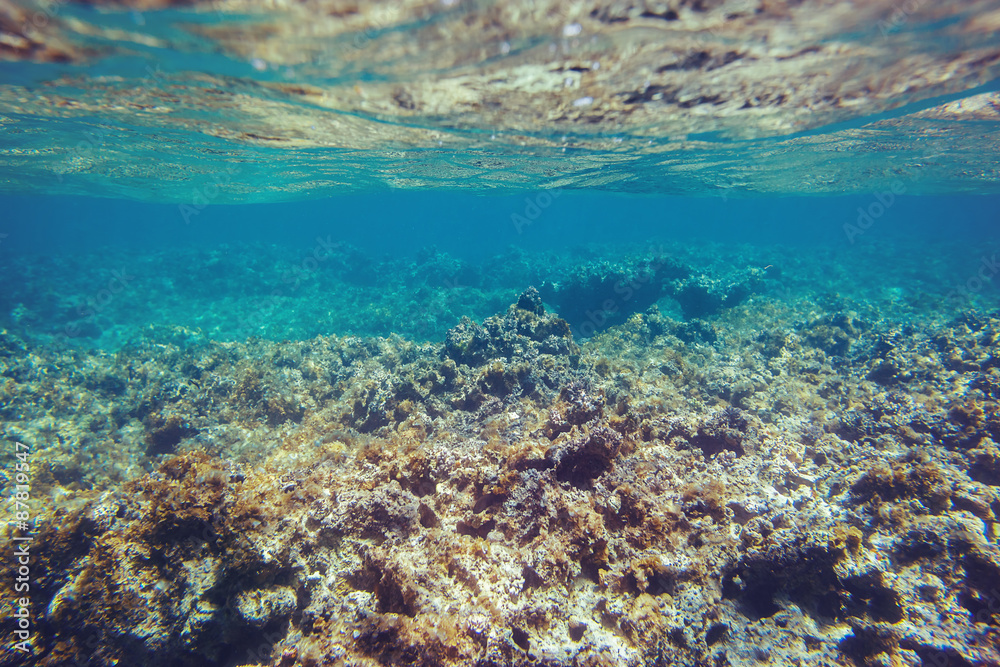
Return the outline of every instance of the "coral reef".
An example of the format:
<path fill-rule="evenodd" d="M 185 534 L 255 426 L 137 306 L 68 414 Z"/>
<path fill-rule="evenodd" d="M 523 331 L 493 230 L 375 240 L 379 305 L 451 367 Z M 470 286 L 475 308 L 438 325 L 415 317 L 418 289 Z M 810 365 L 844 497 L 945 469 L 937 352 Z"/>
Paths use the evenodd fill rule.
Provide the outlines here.
<path fill-rule="evenodd" d="M 904 325 L 932 309 L 946 319 L 989 304 L 989 293 L 955 295 L 952 285 L 964 275 L 967 249 L 960 244 L 940 246 L 941 260 L 929 266 L 918 264 L 921 248 L 903 243 L 854 252 L 831 266 L 823 251 L 764 245 L 722 249 L 713 245 L 651 240 L 643 244 L 583 247 L 568 253 L 527 252 L 512 246 L 475 262 L 426 247 L 410 257 L 378 257 L 324 235 L 300 247 L 239 245 L 191 251 L 174 248 L 140 254 L 110 248 L 106 253 L 63 256 L 0 254 L 0 273 L 24 278 L 10 281 L 0 296 L 0 325 L 29 347 L 121 349 L 148 336 L 147 325 L 183 326 L 171 344 L 186 346 L 189 340 L 244 341 L 251 336 L 273 341 L 309 339 L 332 332 L 368 338 L 395 334 L 416 341 L 440 341 L 465 316 L 478 322 L 505 310 L 529 284 L 537 287 L 544 304 L 567 322 L 577 343 L 655 306 L 673 319 L 672 333 L 687 342 L 713 342 L 712 323 L 738 307 L 771 296 L 808 320 L 810 343 L 837 357 L 864 333 L 869 322 L 883 318 Z M 895 264 L 907 278 L 905 290 L 881 288 L 886 279 L 873 254 Z M 828 281 L 852 281 L 851 289 L 832 293 Z M 820 301 L 821 310 L 805 312 L 805 298 Z"/>
<path fill-rule="evenodd" d="M 625 321 L 631 313 L 642 311 L 656 303 L 663 295 L 664 287 L 669 280 L 688 278 L 692 270 L 668 256 L 653 256 L 645 259 L 629 258 L 628 262 L 614 263 L 603 260 L 578 265 L 567 275 L 559 277 L 557 281 L 547 281 L 541 285 L 541 295 L 556 307 L 559 313 L 571 323 L 577 336 L 592 336 L 594 332 Z"/>
<path fill-rule="evenodd" d="M 37 665 L 560 665 L 947 664 L 985 666 L 1000 663 L 1000 445 L 997 364 L 1000 316 L 968 313 L 939 324 L 904 328 L 837 309 L 788 323 L 785 303 L 757 296 L 754 305 L 735 303 L 710 319 L 676 320 L 652 306 L 578 344 L 567 321 L 547 311 L 533 287 L 498 315 L 454 324 L 441 343 L 413 343 L 402 338 L 320 337 L 298 342 L 218 343 L 181 328 L 154 328 L 114 356 L 77 349 L 34 348 L 8 331 L 2 334 L 5 436 L 33 446 L 32 492 L 43 504 L 33 545 L 32 647 Z M 0 664 L 19 664 L 7 615 Z M 0 562 L 0 589 L 13 598 L 14 562 Z M 28 414 L 27 400 L 46 407 L 49 418 Z M 59 366 L 80 369 L 73 377 L 46 372 Z M 69 395 L 78 396 L 75 419 L 66 407 Z"/>

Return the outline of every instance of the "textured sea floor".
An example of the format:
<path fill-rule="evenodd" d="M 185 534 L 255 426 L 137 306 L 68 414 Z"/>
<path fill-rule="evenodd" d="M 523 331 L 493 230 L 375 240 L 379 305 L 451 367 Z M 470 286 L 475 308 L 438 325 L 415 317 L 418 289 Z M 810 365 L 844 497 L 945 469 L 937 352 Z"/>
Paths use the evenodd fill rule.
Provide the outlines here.
<path fill-rule="evenodd" d="M 667 244 L 645 247 L 585 248 L 563 257 L 512 250 L 474 264 L 428 249 L 413 259 L 376 259 L 341 245 L 313 265 L 298 250 L 242 245 L 213 251 L 4 259 L 5 285 L 0 353 L 4 494 L 14 491 L 15 443 L 25 443 L 37 531 L 31 545 L 31 648 L 37 665 L 932 665 L 1000 665 L 1000 317 L 992 281 L 973 282 L 997 249 L 944 243 L 933 248 L 873 242 L 841 249 Z M 2 665 L 21 664 L 10 609 L 4 608 Z M 0 561 L 0 593 L 15 600 L 16 562 Z"/>

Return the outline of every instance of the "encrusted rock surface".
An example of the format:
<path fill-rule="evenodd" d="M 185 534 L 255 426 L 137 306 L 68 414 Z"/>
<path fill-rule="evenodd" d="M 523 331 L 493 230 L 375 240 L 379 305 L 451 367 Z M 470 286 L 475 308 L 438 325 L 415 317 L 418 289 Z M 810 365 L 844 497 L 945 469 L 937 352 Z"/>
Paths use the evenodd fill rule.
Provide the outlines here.
<path fill-rule="evenodd" d="M 105 459 L 105 477 L 77 451 L 35 451 L 32 489 L 45 504 L 33 543 L 32 645 L 38 665 L 644 665 L 995 665 L 1000 663 L 1000 415 L 997 364 L 1000 316 L 971 313 L 933 327 L 895 331 L 851 313 L 828 313 L 791 329 L 743 330 L 738 306 L 724 319 L 678 322 L 651 308 L 577 346 L 565 321 L 547 312 L 532 288 L 499 316 L 454 326 L 445 343 L 416 345 L 401 339 L 319 338 L 298 343 L 160 343 L 159 362 L 176 374 L 109 396 L 105 419 L 130 419 L 141 447 L 125 459 L 154 468 L 149 474 Z M 94 400 L 115 383 L 114 372 L 76 351 L 75 366 Z M 139 374 L 142 349 L 120 353 L 118 373 Z M 6 609 L 2 664 L 18 665 Z M 1 562 L 4 599 L 13 597 L 14 564 Z M 30 355 L 5 333 L 5 358 Z"/>

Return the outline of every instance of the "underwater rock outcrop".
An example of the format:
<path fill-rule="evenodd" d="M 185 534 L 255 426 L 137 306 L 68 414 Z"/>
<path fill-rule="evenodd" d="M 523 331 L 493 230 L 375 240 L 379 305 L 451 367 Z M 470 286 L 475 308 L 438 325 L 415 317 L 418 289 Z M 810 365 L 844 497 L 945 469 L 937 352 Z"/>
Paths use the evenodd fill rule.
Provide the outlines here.
<path fill-rule="evenodd" d="M 41 506 L 32 546 L 32 664 L 59 667 L 81 664 L 311 666 L 325 665 L 639 665 L 954 664 L 987 667 L 1000 662 L 997 592 L 1000 588 L 1000 411 L 993 388 L 1000 317 L 966 315 L 935 327 L 902 330 L 836 311 L 790 325 L 776 316 L 762 332 L 742 329 L 739 304 L 713 319 L 710 337 L 649 308 L 578 346 L 564 320 L 546 311 L 536 290 L 527 290 L 503 314 L 454 326 L 444 344 L 417 344 L 397 338 L 322 337 L 303 342 L 216 343 L 181 330 L 157 329 L 113 358 L 76 351 L 33 350 L 9 334 L 0 335 L 7 438 L 23 439 L 39 452 L 30 485 Z M 24 664 L 14 647 L 13 618 L 4 611 L 0 665 Z M 16 560 L 0 561 L 0 595 L 15 598 Z M 903 370 L 891 384 L 870 376 L 892 354 Z M 55 361 L 82 369 L 74 378 L 52 374 Z M 27 403 L 46 396 L 50 423 Z M 755 323 L 770 313 L 757 303 Z M 121 444 L 98 451 L 102 440 Z"/>
<path fill-rule="evenodd" d="M 492 316 L 479 325 L 466 318 L 456 327 L 448 331 L 445 343 L 445 354 L 456 362 L 474 367 L 502 357 L 509 360 L 537 358 L 541 354 L 566 356 L 579 353 L 579 349 L 574 343 L 568 322 L 551 314 L 547 315 L 538 290 L 532 286 L 520 296 L 516 304 L 512 305 L 503 316 Z"/>
<path fill-rule="evenodd" d="M 435 415 L 443 414 L 452 409 L 473 411 L 481 408 L 494 411 L 521 398 L 550 396 L 561 383 L 574 376 L 579 350 L 565 321 L 545 311 L 537 291 L 530 287 L 504 314 L 486 318 L 481 325 L 466 317 L 448 332 L 437 359 L 432 363 L 425 359 L 393 372 L 385 368 L 378 386 L 370 382 L 354 402 L 352 424 L 362 432 L 369 432 L 399 421 L 419 405 Z"/>
<path fill-rule="evenodd" d="M 0 324 L 30 344 L 59 348 L 118 347 L 129 344 L 120 324 L 135 315 L 137 294 L 145 295 L 141 311 L 149 321 L 176 322 L 191 333 L 178 335 L 177 343 L 208 330 L 216 340 L 244 340 L 252 336 L 270 340 L 309 339 L 333 330 L 368 337 L 392 332 L 413 340 L 442 340 L 463 316 L 481 322 L 503 310 L 529 286 L 536 285 L 540 296 L 569 327 L 578 342 L 662 301 L 677 301 L 686 320 L 709 319 L 765 291 L 767 274 L 757 267 L 734 271 L 725 266 L 704 267 L 697 271 L 665 251 L 634 248 L 612 254 L 613 259 L 594 261 L 590 252 L 555 257 L 549 253 L 527 254 L 512 247 L 476 265 L 431 247 L 420 250 L 414 258 L 376 258 L 327 234 L 301 249 L 245 247 L 186 253 L 171 249 L 137 260 L 120 251 L 109 251 L 107 263 L 130 267 L 108 273 L 105 262 L 47 258 L 0 258 L 0 271 L 29 274 L 41 262 L 59 289 L 43 289 L 30 281 L 15 282 L 0 295 Z M 222 310 L 208 307 L 220 292 L 231 296 Z M 204 304 L 204 310 L 183 306 L 191 303 Z M 111 287 L 94 291 L 95 284 Z"/>
<path fill-rule="evenodd" d="M 718 314 L 723 308 L 730 308 L 741 303 L 753 294 L 762 290 L 765 271 L 759 268 L 749 268 L 723 277 L 714 277 L 703 274 L 673 280 L 667 287 L 666 292 L 677 300 L 686 318 L 698 318 Z"/>
<path fill-rule="evenodd" d="M 542 297 L 555 306 L 558 313 L 568 321 L 578 336 L 591 337 L 595 332 L 625 321 L 631 313 L 644 310 L 652 305 L 663 296 L 663 287 L 670 280 L 686 278 L 692 271 L 671 257 L 657 257 L 618 263 L 594 262 L 578 265 L 569 274 L 544 283 L 541 288 Z"/>
<path fill-rule="evenodd" d="M 759 268 L 750 268 L 721 277 L 695 271 L 678 260 L 668 256 L 655 256 L 648 258 L 616 263 L 601 262 L 583 264 L 553 281 L 543 283 L 541 293 L 544 299 L 555 306 L 558 313 L 568 321 L 577 337 L 590 337 L 596 332 L 626 321 L 632 314 L 646 310 L 662 298 L 671 297 L 677 301 L 685 318 L 696 319 L 716 315 L 726 308 L 737 306 L 753 294 L 763 290 L 765 271 Z"/>

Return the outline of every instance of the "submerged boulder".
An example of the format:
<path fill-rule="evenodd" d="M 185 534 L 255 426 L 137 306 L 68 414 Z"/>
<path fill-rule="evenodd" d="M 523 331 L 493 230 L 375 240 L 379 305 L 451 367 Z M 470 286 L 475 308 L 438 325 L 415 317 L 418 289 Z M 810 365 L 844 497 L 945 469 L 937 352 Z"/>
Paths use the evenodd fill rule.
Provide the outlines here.
<path fill-rule="evenodd" d="M 752 267 L 722 277 L 700 274 L 673 281 L 667 286 L 665 291 L 677 300 L 686 318 L 698 318 L 717 314 L 724 309 L 737 306 L 751 295 L 760 291 L 763 287 L 764 269 Z"/>
<path fill-rule="evenodd" d="M 540 354 L 561 355 L 577 354 L 580 350 L 573 340 L 569 325 L 565 320 L 551 313 L 546 313 L 538 290 L 530 286 L 503 315 L 497 315 L 487 318 L 480 326 L 467 317 L 447 333 L 444 354 L 458 363 L 474 367 L 483 365 L 488 361 L 503 357 L 508 359 L 536 357 Z"/>
<path fill-rule="evenodd" d="M 574 271 L 557 282 L 549 281 L 542 284 L 542 296 L 555 306 L 560 315 L 567 319 L 575 335 L 587 337 L 604 328 L 624 322 L 630 314 L 647 309 L 663 296 L 664 285 L 671 281 L 683 279 L 690 275 L 690 269 L 672 258 L 664 256 L 655 256 L 630 262 L 593 262 L 576 267 Z"/>

